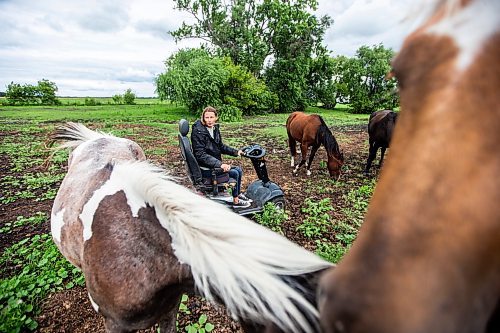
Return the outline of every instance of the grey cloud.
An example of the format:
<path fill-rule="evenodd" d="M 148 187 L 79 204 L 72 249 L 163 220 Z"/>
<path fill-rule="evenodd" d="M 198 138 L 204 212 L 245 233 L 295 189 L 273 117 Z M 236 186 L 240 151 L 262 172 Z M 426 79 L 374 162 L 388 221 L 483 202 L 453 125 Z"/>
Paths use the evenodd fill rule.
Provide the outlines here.
<path fill-rule="evenodd" d="M 173 39 L 168 32 L 174 30 L 176 27 L 169 26 L 168 22 L 162 21 L 150 21 L 142 20 L 137 22 L 134 26 L 137 31 L 143 33 L 149 34 L 155 37 L 168 40 L 172 40 Z"/>
<path fill-rule="evenodd" d="M 127 25 L 129 20 L 129 16 L 126 9 L 118 4 L 113 5 L 107 4 L 100 8 L 88 11 L 77 20 L 81 28 L 97 32 L 115 32 L 124 29 Z"/>

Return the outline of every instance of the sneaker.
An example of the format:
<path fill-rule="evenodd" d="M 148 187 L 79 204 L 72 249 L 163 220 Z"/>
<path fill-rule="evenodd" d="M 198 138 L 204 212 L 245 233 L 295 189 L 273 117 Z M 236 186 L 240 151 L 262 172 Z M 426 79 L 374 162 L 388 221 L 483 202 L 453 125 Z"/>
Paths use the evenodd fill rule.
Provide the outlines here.
<path fill-rule="evenodd" d="M 245 208 L 250 206 L 250 202 L 242 200 L 238 200 L 240 201 L 237 203 L 232 202 L 234 203 L 232 204 L 234 208 Z"/>
<path fill-rule="evenodd" d="M 248 198 L 245 194 L 241 193 L 240 193 L 238 197 L 240 201 L 241 200 L 246 201 L 250 203 L 253 201 L 252 199 Z"/>

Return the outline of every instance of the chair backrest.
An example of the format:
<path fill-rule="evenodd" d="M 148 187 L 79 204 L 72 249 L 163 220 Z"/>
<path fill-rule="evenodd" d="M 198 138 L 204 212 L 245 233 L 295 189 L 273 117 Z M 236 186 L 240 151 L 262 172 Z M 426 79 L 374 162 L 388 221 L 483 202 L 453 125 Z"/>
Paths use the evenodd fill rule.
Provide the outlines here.
<path fill-rule="evenodd" d="M 178 133 L 179 144 L 182 156 L 185 162 L 186 169 L 191 180 L 194 185 L 202 184 L 203 182 L 201 170 L 192 151 L 190 140 L 187 136 L 189 132 L 189 122 L 182 118 L 179 122 L 179 135 Z"/>

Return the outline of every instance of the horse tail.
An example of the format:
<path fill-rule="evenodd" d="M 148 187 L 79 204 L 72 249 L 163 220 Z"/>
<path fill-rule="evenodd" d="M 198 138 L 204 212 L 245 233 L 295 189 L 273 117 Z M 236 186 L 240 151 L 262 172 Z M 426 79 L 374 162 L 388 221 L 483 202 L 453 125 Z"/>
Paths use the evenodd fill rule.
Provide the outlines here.
<path fill-rule="evenodd" d="M 316 134 L 316 142 L 323 144 L 328 153 L 329 154 L 337 157 L 338 158 L 343 158 L 341 153 L 340 148 L 333 134 L 321 116 L 317 115 L 321 123 Z"/>
<path fill-rule="evenodd" d="M 79 123 L 67 122 L 65 125 L 58 127 L 50 137 L 50 143 L 52 144 L 57 141 L 64 140 L 64 142 L 56 148 L 57 150 L 67 148 L 74 148 L 84 142 L 96 139 L 107 137 L 114 137 L 113 135 L 98 131 L 94 131 Z"/>
<path fill-rule="evenodd" d="M 231 211 L 222 205 L 194 193 L 190 190 L 174 182 L 160 169 L 146 162 L 135 162 L 115 165 L 114 172 L 128 182 L 132 182 L 130 189 L 148 204 L 153 207 L 161 224 L 170 234 L 174 252 L 180 262 L 190 266 L 197 290 L 209 300 L 221 300 L 233 317 L 261 323 L 273 322 L 286 332 L 311 332 L 318 329 L 318 311 L 302 294 L 302 286 L 293 283 L 294 277 L 328 268 L 332 265 L 312 253 L 293 243 L 282 236 Z"/>

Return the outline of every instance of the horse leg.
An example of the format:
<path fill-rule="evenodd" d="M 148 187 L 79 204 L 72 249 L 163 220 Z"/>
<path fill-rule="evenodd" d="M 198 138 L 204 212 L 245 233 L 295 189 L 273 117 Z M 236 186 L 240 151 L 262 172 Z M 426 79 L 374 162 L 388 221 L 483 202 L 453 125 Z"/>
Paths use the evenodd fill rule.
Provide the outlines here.
<path fill-rule="evenodd" d="M 293 172 L 295 174 L 297 174 L 299 168 L 306 163 L 307 152 L 308 150 L 308 145 L 303 143 L 301 145 L 301 161 L 296 167 Z"/>
<path fill-rule="evenodd" d="M 386 150 L 386 147 L 381 147 L 381 155 L 379 163 L 379 168 L 381 168 L 383 164 L 384 155 Z"/>
<path fill-rule="evenodd" d="M 181 302 L 182 297 L 179 297 L 177 302 L 173 308 L 165 315 L 159 323 L 159 332 L 162 333 L 175 333 L 177 332 L 176 323 L 178 310 Z"/>
<path fill-rule="evenodd" d="M 368 157 L 364 173 L 367 177 L 369 174 L 369 170 L 371 166 L 373 160 L 375 159 L 378 148 L 378 146 L 375 141 L 370 141 L 369 155 Z"/>
<path fill-rule="evenodd" d="M 311 152 L 310 152 L 308 164 L 306 166 L 307 171 L 307 175 L 310 176 L 311 174 L 310 167 L 311 169 L 312 162 L 314 158 L 316 153 L 320 146 L 319 145 L 315 145 L 311 147 Z"/>
<path fill-rule="evenodd" d="M 289 133 L 288 135 L 288 141 L 291 157 L 291 167 L 294 167 L 294 161 L 297 153 L 296 148 L 296 142 L 294 138 L 293 139 Z"/>

